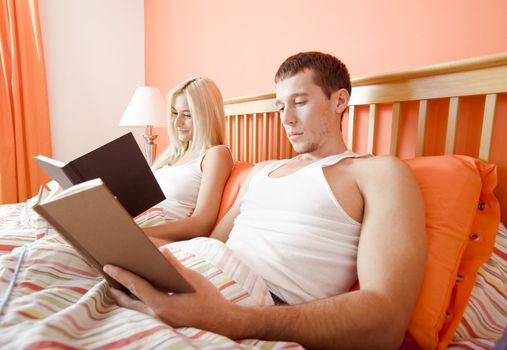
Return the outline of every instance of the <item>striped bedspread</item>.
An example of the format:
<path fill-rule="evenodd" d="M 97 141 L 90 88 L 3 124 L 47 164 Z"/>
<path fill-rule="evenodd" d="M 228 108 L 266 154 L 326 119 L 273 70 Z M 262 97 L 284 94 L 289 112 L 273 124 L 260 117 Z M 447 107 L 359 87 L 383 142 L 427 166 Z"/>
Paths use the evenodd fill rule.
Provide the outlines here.
<path fill-rule="evenodd" d="M 182 328 L 174 329 L 154 318 L 139 312 L 119 307 L 106 295 L 106 284 L 97 272 L 51 228 L 45 236 L 45 224 L 29 214 L 24 205 L 0 206 L 1 223 L 0 228 L 0 299 L 4 298 L 20 255 L 25 254 L 12 292 L 0 316 L 0 349 L 60 348 L 65 349 L 232 349 L 302 349 L 298 344 L 286 342 L 271 342 L 252 339 L 236 341 L 210 332 L 192 328 Z M 199 238 L 190 241 L 171 244 L 171 251 L 187 266 L 207 276 L 228 300 L 244 305 L 269 305 L 273 302 L 264 282 L 233 256 L 225 245 L 212 239 Z"/>
<path fill-rule="evenodd" d="M 271 342 L 252 339 L 236 341 L 210 332 L 191 328 L 173 328 L 147 315 L 116 306 L 107 296 L 105 282 L 56 232 L 51 229 L 31 211 L 29 203 L 0 206 L 0 301 L 4 300 L 20 255 L 25 254 L 13 289 L 0 315 L 0 349 L 62 348 L 69 349 L 111 349 L 115 348 L 184 349 L 302 349 L 298 344 L 286 342 Z M 493 254 L 481 268 L 466 311 L 449 347 L 453 349 L 491 349 L 502 335 L 507 324 L 507 230 L 500 226 Z M 245 305 L 269 305 L 273 303 L 264 282 L 232 255 L 224 244 L 207 238 L 199 238 L 189 241 L 170 244 L 171 251 L 187 266 L 207 276 L 228 300 Z M 161 211 L 154 209 L 135 219 L 142 226 L 161 223 Z"/>
<path fill-rule="evenodd" d="M 496 237 L 495 247 L 489 260 L 480 267 L 468 304 L 461 321 L 454 335 L 453 340 L 449 346 L 452 349 L 492 349 L 503 334 L 507 337 L 507 317 L 507 229 L 501 224 Z M 494 348 L 503 350 L 507 349 L 507 338 L 499 346 Z"/>

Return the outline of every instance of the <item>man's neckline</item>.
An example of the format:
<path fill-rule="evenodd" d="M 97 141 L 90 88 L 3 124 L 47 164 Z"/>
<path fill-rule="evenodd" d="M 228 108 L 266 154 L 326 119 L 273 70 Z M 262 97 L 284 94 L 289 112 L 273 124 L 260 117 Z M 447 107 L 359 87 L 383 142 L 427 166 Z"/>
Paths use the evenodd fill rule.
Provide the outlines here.
<path fill-rule="evenodd" d="M 312 156 L 307 153 L 300 154 L 292 158 L 293 159 L 297 159 L 307 161 L 317 161 L 331 157 L 335 156 L 339 156 L 348 153 L 354 153 L 348 149 L 345 149 L 343 152 L 334 154 L 327 155 L 322 157 Z"/>

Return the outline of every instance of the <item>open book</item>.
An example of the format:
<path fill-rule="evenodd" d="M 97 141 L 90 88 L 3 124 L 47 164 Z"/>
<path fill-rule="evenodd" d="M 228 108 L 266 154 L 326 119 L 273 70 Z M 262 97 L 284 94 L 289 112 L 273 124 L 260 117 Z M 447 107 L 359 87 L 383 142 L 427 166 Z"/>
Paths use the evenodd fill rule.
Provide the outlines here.
<path fill-rule="evenodd" d="M 117 265 L 146 279 L 158 289 L 168 292 L 189 292 L 194 291 L 132 219 L 128 213 L 116 199 L 101 179 L 94 179 L 74 186 L 53 196 L 48 194 L 43 185 L 33 209 L 58 231 L 91 265 L 107 279 L 110 284 L 118 288 L 123 287 L 102 271 L 102 267 L 107 264 Z"/>
<path fill-rule="evenodd" d="M 162 191 L 132 134 L 128 133 L 66 164 L 42 155 L 34 157 L 52 179 L 57 181 L 62 188 L 66 189 L 76 184 L 100 177 L 102 180 L 122 204 L 133 218 L 166 198 Z"/>

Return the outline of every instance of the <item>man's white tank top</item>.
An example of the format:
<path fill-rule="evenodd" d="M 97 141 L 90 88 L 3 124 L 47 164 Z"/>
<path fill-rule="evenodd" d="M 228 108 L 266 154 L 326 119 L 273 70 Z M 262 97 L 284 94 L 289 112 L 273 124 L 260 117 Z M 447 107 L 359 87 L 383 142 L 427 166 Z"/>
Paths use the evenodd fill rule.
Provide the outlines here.
<path fill-rule="evenodd" d="M 357 279 L 356 261 L 361 225 L 346 213 L 333 195 L 322 169 L 347 158 L 355 158 L 364 156 L 348 151 L 341 154 L 327 157 L 310 164 L 286 176 L 275 178 L 268 176 L 275 170 L 291 160 L 285 160 L 269 163 L 251 178 L 249 187 L 240 204 L 240 213 L 235 220 L 233 228 L 226 244 L 230 247 L 238 258 L 264 278 L 270 291 L 291 305 L 336 295 L 348 291 Z"/>
<path fill-rule="evenodd" d="M 184 164 L 172 165 L 167 165 L 154 171 L 154 175 L 162 190 L 167 198 L 155 206 L 163 208 L 164 213 L 165 220 L 171 220 L 184 218 L 190 216 L 195 208 L 202 178 L 202 174 L 201 163 L 206 153 L 205 151 L 202 155 Z"/>

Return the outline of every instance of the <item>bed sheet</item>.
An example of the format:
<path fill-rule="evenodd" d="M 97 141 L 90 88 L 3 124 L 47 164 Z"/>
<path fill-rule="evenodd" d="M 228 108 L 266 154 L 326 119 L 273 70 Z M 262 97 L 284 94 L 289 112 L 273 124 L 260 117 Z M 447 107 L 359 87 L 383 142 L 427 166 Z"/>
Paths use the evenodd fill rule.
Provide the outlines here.
<path fill-rule="evenodd" d="M 451 349 L 492 349 L 502 336 L 507 330 L 507 230 L 504 225 L 500 224 L 496 237 L 495 245 L 492 254 L 487 262 L 483 264 L 480 268 L 466 308 L 461 321 L 448 348 Z"/>
<path fill-rule="evenodd" d="M 299 344 L 288 342 L 275 342 L 250 339 L 235 341 L 214 333 L 193 328 L 173 328 L 155 318 L 142 313 L 117 306 L 106 294 L 106 282 L 86 261 L 51 228 L 46 229 L 46 224 L 36 216 L 27 204 L 0 205 L 0 301 L 4 298 L 16 267 L 19 257 L 25 254 L 12 292 L 0 316 L 0 349 L 50 348 L 109 349 L 117 348 L 128 349 L 141 348 L 170 349 L 303 349 Z M 170 244 L 171 252 L 185 265 L 205 275 L 219 289 L 226 299 L 242 305 L 272 305 L 273 301 L 263 280 L 235 258 L 223 243 L 207 238 L 200 238 L 189 241 Z M 153 223 L 158 211 L 152 211 L 149 215 L 137 219 Z"/>
<path fill-rule="evenodd" d="M 52 229 L 31 210 L 32 202 L 0 206 L 0 301 L 4 298 L 20 255 L 25 254 L 16 283 L 0 317 L 0 348 L 13 349 L 38 347 L 85 348 L 103 349 L 114 348 L 222 349 L 303 349 L 299 344 L 287 342 L 271 342 L 252 339 L 237 341 L 206 331 L 192 328 L 173 328 L 147 315 L 116 306 L 105 293 L 106 284 L 99 274 L 70 246 Z M 502 335 L 507 323 L 507 230 L 501 225 L 498 232 L 494 251 L 489 261 L 481 267 L 466 310 L 449 347 L 453 349 L 491 349 Z M 226 246 L 219 242 L 208 238 L 197 239 L 170 244 L 171 250 L 186 266 L 196 270 L 209 278 L 228 300 L 245 305 L 269 305 L 273 303 L 264 281 L 233 256 Z M 151 226 L 163 222 L 163 210 L 153 208 L 135 219 L 140 226 Z"/>

